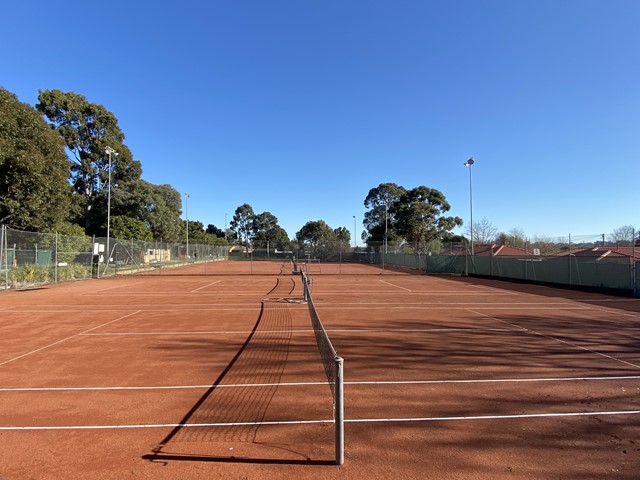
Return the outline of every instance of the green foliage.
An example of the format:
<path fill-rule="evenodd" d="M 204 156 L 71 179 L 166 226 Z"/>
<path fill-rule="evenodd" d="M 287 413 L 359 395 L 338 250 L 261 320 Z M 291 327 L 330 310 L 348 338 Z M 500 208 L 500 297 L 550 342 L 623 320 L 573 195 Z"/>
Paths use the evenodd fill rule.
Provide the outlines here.
<path fill-rule="evenodd" d="M 73 263 L 63 267 L 58 267 L 57 273 L 58 281 L 63 281 L 78 280 L 88 278 L 91 276 L 90 268 L 88 266 L 80 264 L 73 264 Z"/>
<path fill-rule="evenodd" d="M 346 227 L 337 227 L 339 228 L 334 229 L 334 235 L 337 240 L 344 245 L 347 246 L 350 244 L 351 237 L 351 233 L 349 231 Z"/>
<path fill-rule="evenodd" d="M 84 211 L 84 228 L 91 233 L 104 234 L 106 223 L 103 219 L 107 193 L 109 172 L 111 171 L 111 190 L 117 189 L 120 183 L 139 179 L 141 172 L 141 164 L 134 160 L 130 151 L 123 143 L 124 135 L 118 125 L 116 117 L 102 105 L 91 103 L 83 96 L 72 92 L 63 92 L 59 90 L 39 91 L 37 109 L 49 119 L 51 124 L 63 139 L 68 150 L 72 155 L 71 175 L 74 191 L 79 195 Z M 104 152 L 107 146 L 111 147 L 119 154 L 110 156 Z"/>
<path fill-rule="evenodd" d="M 180 218 L 180 214 L 181 198 L 180 193 L 168 184 L 160 185 L 147 184 L 151 195 L 145 205 L 145 214 L 142 218 L 152 231 L 153 239 L 161 240 L 169 242 L 177 242 L 182 234 L 182 222 Z"/>
<path fill-rule="evenodd" d="M 390 237 L 389 225 L 393 224 L 395 220 L 391 207 L 400 200 L 401 196 L 407 192 L 405 188 L 394 183 L 383 183 L 376 187 L 371 189 L 364 201 L 364 207 L 371 209 L 365 212 L 363 224 L 369 235 L 368 241 L 379 242 L 384 241 L 386 231 L 388 240 Z"/>
<path fill-rule="evenodd" d="M 193 243 L 204 243 L 204 239 L 206 238 L 206 234 L 203 223 L 199 221 L 193 220 L 189 220 L 188 224 L 189 234 L 189 241 Z M 186 242 L 186 221 L 183 221 L 183 227 L 182 231 L 181 242 Z M 203 242 L 198 242 L 199 238 L 203 240 Z"/>
<path fill-rule="evenodd" d="M 300 231 L 296 233 L 296 239 L 299 245 L 300 250 L 311 253 L 314 256 L 327 251 L 336 240 L 335 232 L 322 220 L 310 221 L 305 224 Z"/>
<path fill-rule="evenodd" d="M 152 236 L 151 232 L 144 222 L 127 216 L 113 216 L 111 220 L 110 234 L 112 238 L 123 239 L 130 240 L 128 239 L 143 240 L 152 240 Z"/>
<path fill-rule="evenodd" d="M 53 229 L 49 229 L 50 233 L 41 235 L 38 242 L 41 248 L 51 250 L 51 252 L 57 252 L 57 259 L 59 263 L 71 263 L 79 254 L 91 252 L 92 249 L 91 238 L 85 235 L 83 229 L 78 225 L 67 222 L 59 222 Z"/>
<path fill-rule="evenodd" d="M 44 230 L 49 226 L 65 219 L 68 215 L 70 203 L 70 190 L 68 182 L 70 165 L 64 151 L 64 143 L 47 125 L 36 110 L 27 104 L 18 101 L 17 96 L 0 87 L 0 223 L 8 224 L 16 228 L 32 230 Z"/>
<path fill-rule="evenodd" d="M 248 204 L 245 203 L 237 208 L 230 223 L 231 230 L 236 234 L 239 241 L 243 242 L 245 246 L 249 247 L 253 238 L 253 222 L 255 218 L 255 214 L 252 207 Z"/>
<path fill-rule="evenodd" d="M 277 217 L 269 212 L 264 212 L 254 217 L 252 229 L 255 248 L 265 248 L 287 250 L 290 248 L 290 241 L 286 232 L 283 228 L 279 226 Z"/>
<path fill-rule="evenodd" d="M 364 224 L 367 231 L 367 243 L 381 245 L 385 239 L 391 244 L 401 245 L 406 242 L 412 246 L 414 252 L 418 253 L 427 249 L 429 244 L 440 241 L 450 235 L 450 231 L 457 226 L 462 225 L 462 220 L 458 217 L 448 217 L 443 215 L 450 207 L 441 191 L 423 186 L 408 190 L 393 183 L 384 183 L 370 190 L 364 202 L 364 206 L 371 209 L 365 213 Z"/>
<path fill-rule="evenodd" d="M 270 247 L 283 251 L 290 250 L 292 249 L 290 240 L 287 232 L 283 228 L 276 224 L 270 232 L 268 237 L 269 239 Z"/>
<path fill-rule="evenodd" d="M 205 245 L 219 245 L 217 246 L 227 245 L 227 241 L 210 232 L 210 224 L 205 232 L 203 223 L 199 221 L 189 221 L 189 242 L 191 243 Z"/>
<path fill-rule="evenodd" d="M 462 220 L 458 217 L 446 217 L 442 215 L 450 209 L 444 195 L 438 190 L 421 186 L 405 192 L 391 207 L 390 211 L 393 216 L 393 230 L 413 246 L 415 254 L 426 251 L 430 242 L 440 239 L 454 228 L 462 224 Z"/>
<path fill-rule="evenodd" d="M 183 222 L 180 217 L 181 199 L 180 193 L 169 185 L 155 185 L 140 179 L 124 183 L 112 194 L 112 215 L 117 216 L 126 216 L 143 222 L 151 233 L 153 239 L 171 242 L 183 241 L 186 235 L 183 226 Z"/>
<path fill-rule="evenodd" d="M 9 283 L 13 289 L 38 284 L 47 283 L 50 279 L 50 274 L 51 268 L 47 265 L 39 265 L 28 263 L 22 266 L 11 268 L 9 271 Z"/>
<path fill-rule="evenodd" d="M 279 226 L 277 217 L 269 212 L 263 212 L 257 215 L 249 204 L 244 204 L 237 208 L 233 217 L 230 223 L 230 231 L 232 235 L 226 235 L 231 239 L 232 236 L 238 239 L 238 241 L 248 247 L 252 246 L 256 248 L 266 249 L 268 245 L 270 249 L 275 249 L 286 250 L 290 249 L 290 240 L 285 230 Z"/>
<path fill-rule="evenodd" d="M 80 225 L 74 224 L 70 222 L 61 222 L 56 224 L 54 228 L 47 230 L 53 233 L 57 233 L 61 235 L 81 237 L 86 237 L 84 230 Z"/>
<path fill-rule="evenodd" d="M 39 265 L 28 263 L 21 266 L 11 268 L 8 275 L 9 279 L 9 284 L 11 288 L 21 288 L 53 282 L 56 277 L 56 267 L 47 265 Z M 57 281 L 67 281 L 84 279 L 90 277 L 90 268 L 83 264 L 71 264 L 57 268 Z"/>
<path fill-rule="evenodd" d="M 219 238 L 224 238 L 225 236 L 224 231 L 212 224 L 209 224 L 206 229 L 206 233 L 214 235 Z"/>

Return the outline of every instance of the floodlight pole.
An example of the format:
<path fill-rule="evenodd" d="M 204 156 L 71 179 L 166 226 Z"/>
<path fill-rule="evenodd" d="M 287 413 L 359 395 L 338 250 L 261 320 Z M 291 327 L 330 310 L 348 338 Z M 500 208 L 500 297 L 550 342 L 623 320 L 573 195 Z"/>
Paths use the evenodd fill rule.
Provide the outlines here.
<path fill-rule="evenodd" d="M 107 257 L 105 269 L 105 273 L 106 273 L 110 260 L 110 215 L 111 193 L 111 175 L 112 159 L 112 155 L 118 156 L 118 153 L 114 149 L 109 146 L 105 147 L 105 152 L 108 156 L 108 187 L 107 222 L 107 240 L 106 251 Z"/>
<path fill-rule="evenodd" d="M 188 208 L 188 204 L 189 194 L 187 191 L 185 194 L 185 203 L 186 225 L 186 257 L 187 263 L 189 260 L 189 229 Z"/>
<path fill-rule="evenodd" d="M 472 190 L 472 180 L 471 167 L 474 163 L 474 159 L 471 158 L 464 163 L 464 166 L 469 168 L 469 187 L 470 209 L 470 225 L 471 247 L 471 256 L 474 256 L 474 249 L 473 226 L 473 213 Z"/>

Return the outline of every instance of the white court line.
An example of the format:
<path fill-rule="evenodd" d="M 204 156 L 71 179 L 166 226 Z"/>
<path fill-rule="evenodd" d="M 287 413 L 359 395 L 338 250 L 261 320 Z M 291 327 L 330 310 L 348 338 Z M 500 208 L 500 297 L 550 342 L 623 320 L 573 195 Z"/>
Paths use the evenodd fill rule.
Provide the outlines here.
<path fill-rule="evenodd" d="M 493 332 L 506 332 L 508 333 L 526 331 L 526 329 L 520 328 L 516 329 L 512 328 L 471 328 L 453 328 L 409 329 L 325 329 L 329 333 L 387 333 L 391 334 L 396 333 L 422 333 L 445 332 L 480 332 L 484 331 Z M 79 334 L 85 336 L 169 336 L 174 335 L 178 336 L 185 335 L 247 335 L 252 332 L 248 330 L 242 330 L 240 331 L 191 331 L 161 332 L 115 332 Z M 260 333 L 302 333 L 307 334 L 313 331 L 311 327 L 307 329 L 279 330 L 261 330 Z"/>
<path fill-rule="evenodd" d="M 244 304 L 245 308 L 228 307 L 234 304 L 228 304 L 224 307 L 218 308 L 213 305 L 200 305 L 186 304 L 180 307 L 174 306 L 148 306 L 142 309 L 138 304 L 139 312 L 165 312 L 174 311 L 178 312 L 193 311 L 260 311 L 260 306 L 248 307 Z M 21 309 L 15 313 L 21 313 L 25 312 L 32 313 L 55 313 L 68 311 L 75 312 L 79 310 L 86 313 L 105 312 L 118 312 L 131 310 L 131 307 L 123 306 L 119 308 L 94 308 L 87 310 L 86 306 L 79 305 L 75 307 L 69 306 L 58 309 Z"/>
<path fill-rule="evenodd" d="M 178 296 L 192 293 L 189 291 L 171 291 L 157 292 L 133 291 L 131 292 L 110 292 L 108 296 L 130 296 L 134 295 L 146 297 L 166 297 L 167 295 Z M 208 292 L 200 295 L 221 296 L 252 296 L 259 297 L 264 295 L 264 290 L 253 292 L 241 291 L 243 292 L 232 292 L 228 291 L 214 292 Z"/>
<path fill-rule="evenodd" d="M 579 349 L 589 352 L 602 357 L 640 369 L 640 365 L 635 364 L 589 348 L 585 347 L 560 339 L 553 336 L 544 334 L 537 331 L 526 328 L 513 323 L 483 314 L 483 313 L 468 309 L 468 311 L 499 322 L 516 327 L 518 327 L 532 334 L 545 338 Z"/>
<path fill-rule="evenodd" d="M 420 308 L 427 307 L 444 309 L 473 306 L 477 309 L 511 309 L 515 310 L 524 309 L 593 310 L 598 310 L 589 306 L 560 303 L 556 304 L 550 303 L 544 304 L 525 302 L 527 303 L 496 302 L 488 303 L 468 302 L 404 302 L 400 303 L 378 302 L 330 302 L 325 305 L 322 301 L 315 301 L 316 306 L 323 305 L 323 309 L 338 309 L 354 306 L 364 308 L 370 308 L 374 305 L 378 308 Z M 173 303 L 160 306 L 156 304 L 138 304 L 135 308 L 157 310 L 166 310 L 171 309 L 182 310 L 186 308 L 203 307 L 207 309 L 215 309 L 219 307 L 214 303 Z M 40 312 L 38 311 L 51 312 L 66 310 L 81 309 L 86 310 L 86 304 L 73 305 L 69 304 L 57 304 L 55 305 L 48 305 L 9 307 L 15 309 L 19 307 L 19 311 Z M 246 303 L 225 303 L 218 306 L 226 309 L 233 306 L 244 307 L 244 309 L 254 309 L 259 307 L 247 307 Z M 108 311 L 126 309 L 128 306 L 99 308 L 91 310 Z M 258 302 L 264 297 L 256 296 Z M 289 305 L 297 305 L 293 303 Z"/>
<path fill-rule="evenodd" d="M 335 419 L 329 420 L 309 420 L 275 421 L 242 422 L 228 423 L 197 423 L 192 424 L 184 423 L 149 424 L 111 425 L 79 425 L 57 426 L 0 426 L 0 431 L 67 430 L 93 430 L 126 429 L 173 428 L 224 427 L 257 426 L 299 425 L 308 424 L 334 423 Z M 440 417 L 421 417 L 350 419 L 345 419 L 345 423 L 371 423 L 394 422 L 457 421 L 523 419 L 596 416 L 615 416 L 640 414 L 640 410 L 630 410 L 626 411 L 608 411 L 524 414 L 502 415 L 456 416 Z"/>
<path fill-rule="evenodd" d="M 392 295 L 403 294 L 414 297 L 421 296 L 436 296 L 449 295 L 462 297 L 477 296 L 481 296 L 485 297 L 488 295 L 484 292 L 470 292 L 440 291 L 428 291 L 410 290 L 390 283 L 382 280 L 379 282 L 386 283 L 392 286 L 406 290 L 407 293 L 403 292 L 392 292 L 376 290 L 368 291 L 359 289 L 348 291 L 343 290 L 338 292 L 323 290 L 322 286 L 318 286 L 315 292 L 327 295 L 338 296 L 351 296 L 363 294 L 382 295 Z M 511 296 L 512 294 L 506 293 L 500 295 Z M 336 286 L 341 287 L 341 284 Z"/>
<path fill-rule="evenodd" d="M 346 385 L 358 386 L 381 385 L 418 385 L 441 384 L 473 384 L 496 383 L 525 383 L 536 382 L 540 383 L 598 381 L 640 380 L 640 376 L 633 376 L 596 377 L 566 377 L 532 378 L 490 379 L 433 380 L 395 381 L 344 381 Z M 128 391 L 198 389 L 206 389 L 211 388 L 212 384 L 202 385 L 180 385 L 158 386 L 118 386 L 96 387 L 28 387 L 0 388 L 0 392 L 47 392 L 70 391 Z M 215 388 L 279 387 L 327 386 L 326 380 L 319 382 L 287 382 L 265 383 L 231 384 L 220 384 Z"/>
<path fill-rule="evenodd" d="M 94 294 L 116 289 L 119 289 L 128 288 L 133 285 L 144 283 L 146 283 L 142 281 L 136 281 L 138 282 L 134 282 L 124 285 L 118 285 L 106 288 L 98 289 L 91 292 L 84 292 L 80 295 L 85 296 L 89 296 Z"/>
<path fill-rule="evenodd" d="M 194 293 L 200 290 L 208 287 L 222 282 L 222 280 L 219 280 L 215 281 L 203 286 L 190 291 L 187 293 Z"/>
<path fill-rule="evenodd" d="M 579 305 L 569 302 L 488 302 L 476 302 L 470 301 L 448 302 L 420 301 L 406 302 L 396 302 L 401 305 L 480 305 L 483 307 L 489 308 L 495 306 L 519 306 L 538 307 L 543 306 L 547 308 L 560 308 L 565 307 L 585 309 L 594 309 L 591 306 Z M 388 302 L 371 302 L 364 299 L 359 302 L 327 302 L 337 306 L 344 305 L 381 305 L 386 306 L 395 304 Z M 401 292 L 394 292 L 394 296 Z"/>
<path fill-rule="evenodd" d="M 500 379 L 473 379 L 451 380 L 428 380 L 406 381 L 371 381 L 349 382 L 344 382 L 345 384 L 358 385 L 391 385 L 400 384 L 404 385 L 437 384 L 472 384 L 495 383 L 518 383 L 541 382 L 566 382 L 587 381 L 634 380 L 640 380 L 640 376 L 629 376 L 601 377 L 573 377 L 539 378 Z"/>
<path fill-rule="evenodd" d="M 50 344 L 23 354 L 0 363 L 0 366 L 7 364 L 30 355 L 41 351 L 64 342 L 71 339 L 84 334 L 126 318 L 134 315 L 140 312 L 139 310 L 120 317 L 114 320 L 105 323 L 84 331 L 78 334 L 75 334 Z"/>
<path fill-rule="evenodd" d="M 616 307 L 606 306 L 608 307 L 594 306 L 591 308 L 595 311 L 604 313 L 608 316 L 617 315 L 626 317 L 630 317 L 633 319 L 640 319 L 640 312 L 633 312 L 621 311 Z"/>
<path fill-rule="evenodd" d="M 548 413 L 519 414 L 507 415 L 489 415 L 467 416 L 431 417 L 397 418 L 358 419 L 346 419 L 344 423 L 370 423 L 393 422 L 415 422 L 438 421 L 457 421 L 480 420 L 495 420 L 518 419 L 545 418 L 573 417 L 592 416 L 606 416 L 635 415 L 640 414 L 640 410 L 630 410 L 626 411 L 606 411 L 584 412 Z"/>
<path fill-rule="evenodd" d="M 395 310 L 429 309 L 430 310 L 448 310 L 459 309 L 468 310 L 470 306 L 477 310 L 508 310 L 512 311 L 547 310 L 593 310 L 589 307 L 571 306 L 557 306 L 541 307 L 537 306 L 511 307 L 479 306 L 479 304 L 474 302 L 454 303 L 413 303 L 409 304 L 405 303 L 398 304 L 380 303 L 360 303 L 340 304 L 345 306 L 337 306 L 333 303 L 325 304 L 321 302 L 315 302 L 316 307 L 322 307 L 323 310 L 359 310 L 363 309 L 372 310 L 385 310 L 391 308 Z M 380 305 L 374 307 L 371 305 Z"/>
<path fill-rule="evenodd" d="M 408 292 L 412 292 L 412 290 L 399 286 L 387 281 L 381 280 L 380 281 L 380 282 L 397 288 L 404 290 Z"/>

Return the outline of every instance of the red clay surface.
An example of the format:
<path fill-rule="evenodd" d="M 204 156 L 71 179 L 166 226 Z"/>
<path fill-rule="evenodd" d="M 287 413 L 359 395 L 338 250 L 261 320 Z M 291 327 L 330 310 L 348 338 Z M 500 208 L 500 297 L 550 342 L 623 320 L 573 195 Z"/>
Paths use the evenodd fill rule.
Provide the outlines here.
<path fill-rule="evenodd" d="M 423 276 L 363 265 L 309 264 L 314 302 L 336 349 L 345 360 L 346 462 L 335 466 L 331 398 L 305 304 L 297 303 L 302 297 L 300 277 L 292 275 L 288 261 L 205 263 L 177 269 L 157 269 L 143 276 L 123 276 L 0 294 L 0 479 L 177 479 L 181 478 L 270 479 L 360 479 L 364 478 L 441 479 L 638 479 L 640 467 L 640 300 L 485 280 Z"/>

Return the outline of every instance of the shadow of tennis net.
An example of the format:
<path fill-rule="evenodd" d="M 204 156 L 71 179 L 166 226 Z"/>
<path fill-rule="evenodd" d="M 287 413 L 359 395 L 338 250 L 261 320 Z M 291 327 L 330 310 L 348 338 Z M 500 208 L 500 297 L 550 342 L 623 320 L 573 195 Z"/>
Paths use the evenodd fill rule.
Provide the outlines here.
<path fill-rule="evenodd" d="M 267 301 L 262 302 L 260 315 L 247 339 L 229 364 L 212 385 L 169 434 L 160 443 L 159 450 L 171 443 L 184 442 L 253 442 L 258 429 L 275 394 L 287 361 L 292 333 L 292 317 L 287 304 Z M 268 295 L 286 296 L 292 290 L 285 280 L 278 279 L 276 286 Z"/>

